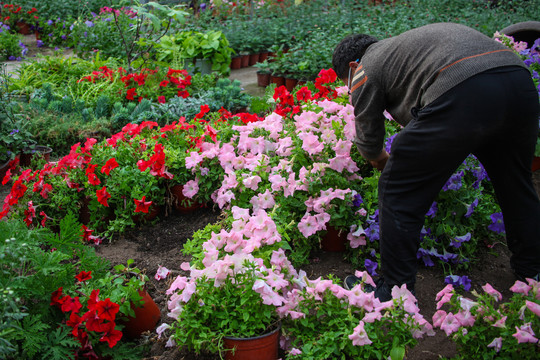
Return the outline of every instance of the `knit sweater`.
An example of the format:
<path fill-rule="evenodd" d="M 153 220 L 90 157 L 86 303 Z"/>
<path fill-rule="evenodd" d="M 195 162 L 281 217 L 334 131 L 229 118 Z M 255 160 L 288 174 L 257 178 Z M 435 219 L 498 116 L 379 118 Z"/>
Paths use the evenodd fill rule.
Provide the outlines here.
<path fill-rule="evenodd" d="M 385 130 L 383 113 L 386 109 L 399 124 L 406 125 L 412 118 L 411 111 L 413 107 L 420 109 L 432 102 L 447 91 L 472 76 L 493 68 L 518 65 L 526 68 L 523 62 L 512 50 L 481 33 L 463 25 L 448 23 L 437 23 L 410 30 L 397 36 L 381 40 L 369 46 L 354 74 L 351 87 L 351 100 L 355 110 L 356 128 L 356 145 L 363 156 L 370 160 L 377 158 L 383 149 Z"/>

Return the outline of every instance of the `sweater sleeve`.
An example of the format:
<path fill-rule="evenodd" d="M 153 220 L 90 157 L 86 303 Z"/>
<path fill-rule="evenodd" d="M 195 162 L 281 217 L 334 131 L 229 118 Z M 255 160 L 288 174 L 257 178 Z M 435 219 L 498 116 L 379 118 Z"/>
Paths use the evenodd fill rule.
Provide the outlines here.
<path fill-rule="evenodd" d="M 362 63 L 355 72 L 351 87 L 351 102 L 354 107 L 356 135 L 355 139 L 355 143 L 362 156 L 368 160 L 374 160 L 379 156 L 384 147 L 385 129 L 385 118 L 383 113 L 385 109 L 385 97 L 384 90 L 375 76 L 367 72 Z"/>

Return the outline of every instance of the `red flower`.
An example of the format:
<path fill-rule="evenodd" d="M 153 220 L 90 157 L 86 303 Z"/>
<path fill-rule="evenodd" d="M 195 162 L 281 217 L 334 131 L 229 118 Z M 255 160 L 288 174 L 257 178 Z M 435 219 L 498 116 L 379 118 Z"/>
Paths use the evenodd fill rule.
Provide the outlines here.
<path fill-rule="evenodd" d="M 185 98 L 189 97 L 189 93 L 187 91 L 183 90 L 179 91 L 178 91 L 177 95 L 180 97 Z"/>
<path fill-rule="evenodd" d="M 12 173 L 11 172 L 11 168 L 7 170 L 4 177 L 2 181 L 2 185 L 6 185 L 10 180 L 11 182 L 11 177 Z"/>
<path fill-rule="evenodd" d="M 101 302 L 100 300 L 96 305 L 96 309 L 98 317 L 103 320 L 114 321 L 115 317 L 119 310 L 119 305 L 111 301 L 109 297 Z"/>
<path fill-rule="evenodd" d="M 158 102 L 162 104 L 163 104 L 167 101 L 166 100 L 165 96 L 159 96 L 158 98 Z"/>
<path fill-rule="evenodd" d="M 91 185 L 97 186 L 101 183 L 99 179 L 95 173 L 89 173 L 88 176 L 88 183 Z"/>
<path fill-rule="evenodd" d="M 74 312 L 72 313 L 71 314 L 69 320 L 65 324 L 74 328 L 78 327 L 81 322 L 82 318 L 79 316 Z M 72 334 L 75 336 L 76 336 L 76 332 Z"/>
<path fill-rule="evenodd" d="M 135 212 L 141 212 L 148 213 L 149 208 L 152 204 L 152 201 L 145 201 L 145 196 L 143 196 L 141 200 L 135 199 L 134 200 L 136 207 Z"/>
<path fill-rule="evenodd" d="M 110 348 L 114 347 L 118 341 L 122 338 L 122 332 L 115 329 L 114 330 L 115 324 L 116 323 L 113 322 L 106 324 L 108 328 L 107 328 L 105 333 L 100 339 L 100 341 L 106 342 L 108 343 Z"/>
<path fill-rule="evenodd" d="M 298 101 L 308 101 L 312 99 L 312 95 L 311 92 L 308 87 L 304 86 L 296 93 L 296 97 Z"/>
<path fill-rule="evenodd" d="M 86 272 L 86 271 L 82 271 L 77 275 L 75 277 L 79 282 L 83 282 L 91 279 L 92 278 L 91 274 L 92 272 L 90 271 Z"/>
<path fill-rule="evenodd" d="M 99 289 L 93 289 L 91 293 L 88 300 L 87 305 L 89 310 L 94 311 L 96 310 L 96 306 L 99 301 Z"/>
<path fill-rule="evenodd" d="M 73 312 L 77 313 L 82 307 L 82 305 L 79 300 L 79 297 L 75 297 L 73 298 L 67 295 L 63 298 L 63 301 L 61 305 L 61 308 L 62 312 Z"/>
<path fill-rule="evenodd" d="M 201 105 L 199 113 L 195 115 L 195 119 L 201 119 L 204 115 L 210 111 L 210 109 L 208 105 L 206 104 L 202 105 Z"/>
<path fill-rule="evenodd" d="M 41 221 L 41 223 L 42 227 L 46 227 L 46 222 L 48 218 L 48 217 L 44 211 L 42 211 L 41 210 L 40 215 L 44 217 L 43 218 Z"/>
<path fill-rule="evenodd" d="M 40 195 L 45 199 L 49 198 L 48 197 L 48 194 L 53 188 L 51 184 L 44 183 L 43 187 L 40 193 Z"/>
<path fill-rule="evenodd" d="M 127 90 L 126 99 L 131 100 L 135 100 L 136 93 L 136 89 L 134 88 L 132 88 Z"/>
<path fill-rule="evenodd" d="M 97 199 L 98 197 L 98 202 L 102 204 L 103 206 L 107 207 L 109 206 L 107 201 L 111 196 L 107 191 L 106 186 L 105 186 L 101 189 L 96 191 Z"/>
<path fill-rule="evenodd" d="M 35 208 L 32 201 L 29 201 L 28 204 L 28 209 L 24 211 L 25 217 L 24 221 L 28 227 L 32 224 L 33 220 L 34 219 L 36 215 L 35 212 Z"/>
<path fill-rule="evenodd" d="M 56 305 L 61 306 L 65 300 L 65 299 L 63 296 L 63 287 L 59 287 L 57 290 L 52 293 L 51 297 L 51 301 L 50 305 L 52 306 Z"/>
<path fill-rule="evenodd" d="M 119 166 L 115 158 L 110 158 L 101 169 L 101 172 L 107 174 L 105 175 L 110 175 L 110 171 L 114 169 Z"/>
<path fill-rule="evenodd" d="M 160 82 L 159 86 L 164 87 L 166 87 L 169 83 L 169 81 L 167 80 L 162 80 L 164 81 Z"/>
<path fill-rule="evenodd" d="M 106 325 L 103 320 L 98 317 L 95 312 L 96 311 L 91 310 L 93 311 L 88 311 L 83 317 L 83 321 L 85 322 L 87 330 L 90 331 L 98 332 L 102 332 L 106 331 Z"/>

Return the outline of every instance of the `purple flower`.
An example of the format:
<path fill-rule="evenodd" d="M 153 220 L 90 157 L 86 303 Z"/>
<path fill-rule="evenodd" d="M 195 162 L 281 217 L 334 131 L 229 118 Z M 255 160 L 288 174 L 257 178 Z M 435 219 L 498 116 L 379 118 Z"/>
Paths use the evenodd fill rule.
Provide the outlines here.
<path fill-rule="evenodd" d="M 12 55 L 8 57 L 9 58 L 7 59 L 12 61 L 18 59 L 14 56 Z"/>
<path fill-rule="evenodd" d="M 43 41 L 41 40 L 37 40 L 36 44 L 38 48 L 39 47 L 43 47 L 44 45 Z"/>
<path fill-rule="evenodd" d="M 391 147 L 394 140 L 397 135 L 398 134 L 395 134 L 390 136 L 386 139 L 385 146 L 385 150 L 389 153 L 391 153 Z"/>
<path fill-rule="evenodd" d="M 54 22 L 52 22 L 54 21 L 49 19 L 47 22 L 47 25 L 51 26 L 51 24 L 52 26 Z"/>
<path fill-rule="evenodd" d="M 67 37 L 66 35 L 62 35 L 61 37 L 64 41 Z"/>
<path fill-rule="evenodd" d="M 438 257 L 439 255 L 436 249 L 432 248 L 429 251 L 425 249 L 421 248 L 420 247 L 417 253 L 417 258 L 423 260 L 425 266 L 429 267 L 433 267 L 435 265 L 431 257 L 432 256 Z"/>
<path fill-rule="evenodd" d="M 370 275 L 373 276 L 377 276 L 376 270 L 378 266 L 378 263 L 369 259 L 365 259 L 365 267 Z"/>
<path fill-rule="evenodd" d="M 463 171 L 459 171 L 451 176 L 445 185 L 444 185 L 442 190 L 445 191 L 449 190 L 453 190 L 455 191 L 460 189 L 462 185 L 462 184 L 461 180 L 463 175 Z"/>
<path fill-rule="evenodd" d="M 363 202 L 363 200 L 360 194 L 356 194 L 354 197 L 353 202 L 353 206 L 358 207 L 360 207 Z"/>
<path fill-rule="evenodd" d="M 380 239 L 379 228 L 379 224 L 377 223 L 372 223 L 366 230 L 366 237 L 371 241 L 369 242 L 373 242 Z"/>
<path fill-rule="evenodd" d="M 206 8 L 207 7 L 206 3 L 201 3 L 200 8 L 201 11 L 204 11 Z"/>
<path fill-rule="evenodd" d="M 469 205 L 467 205 L 467 211 L 465 215 L 463 215 L 467 218 L 468 218 L 473 214 L 474 210 L 478 204 L 478 198 L 475 198 L 471 204 Z"/>
<path fill-rule="evenodd" d="M 493 213 L 490 217 L 493 223 L 488 226 L 488 229 L 498 234 L 505 233 L 505 229 L 504 225 L 503 216 L 501 212 L 496 212 L 498 213 Z"/>
<path fill-rule="evenodd" d="M 53 33 L 49 33 L 48 35 L 49 37 L 53 37 Z"/>
<path fill-rule="evenodd" d="M 456 263 L 456 262 L 458 255 L 453 253 L 447 252 L 445 249 L 443 255 L 439 255 L 439 259 L 443 261 L 448 263 L 449 262 Z"/>
<path fill-rule="evenodd" d="M 88 20 L 86 21 L 85 22 L 86 26 L 89 27 L 89 28 L 94 26 L 94 23 L 92 21 Z"/>
<path fill-rule="evenodd" d="M 438 210 L 438 207 L 437 202 L 434 201 L 431 206 L 427 213 L 426 212 L 426 216 L 431 216 L 429 217 L 433 218 L 435 217 Z"/>
<path fill-rule="evenodd" d="M 466 276 L 449 275 L 445 277 L 445 283 L 454 285 L 455 286 L 459 286 L 459 285 L 463 286 L 463 287 L 465 291 L 469 291 L 471 287 L 471 280 Z"/>
<path fill-rule="evenodd" d="M 13 135 L 19 132 L 19 129 L 13 129 L 10 133 L 10 135 Z"/>
<path fill-rule="evenodd" d="M 467 242 L 470 241 L 471 237 L 471 235 L 472 234 L 468 233 L 466 235 L 460 236 L 455 237 L 451 242 L 450 245 L 456 248 L 459 248 L 463 242 Z"/>

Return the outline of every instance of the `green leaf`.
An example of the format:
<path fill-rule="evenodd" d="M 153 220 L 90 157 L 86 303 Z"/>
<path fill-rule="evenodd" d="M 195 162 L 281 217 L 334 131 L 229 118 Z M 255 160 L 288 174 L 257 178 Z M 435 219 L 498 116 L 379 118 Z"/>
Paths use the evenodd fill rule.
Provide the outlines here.
<path fill-rule="evenodd" d="M 405 348 L 401 346 L 397 347 L 393 347 L 390 353 L 390 358 L 393 360 L 400 360 L 404 359 L 405 355 Z"/>

